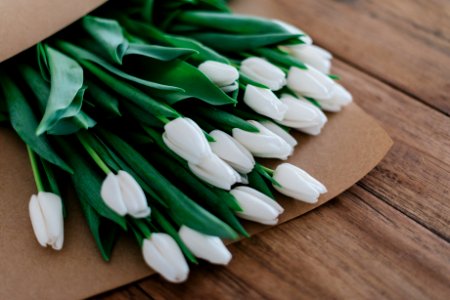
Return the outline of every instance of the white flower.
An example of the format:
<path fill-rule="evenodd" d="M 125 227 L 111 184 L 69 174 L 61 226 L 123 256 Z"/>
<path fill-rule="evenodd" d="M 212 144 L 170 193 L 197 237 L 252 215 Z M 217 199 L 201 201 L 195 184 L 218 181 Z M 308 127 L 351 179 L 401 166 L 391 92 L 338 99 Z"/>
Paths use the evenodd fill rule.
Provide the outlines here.
<path fill-rule="evenodd" d="M 148 266 L 149 266 L 157 272 L 168 281 L 177 283 L 185 281 L 188 277 L 189 269 L 188 265 L 180 249 L 177 244 L 170 235 L 163 233 L 152 233 L 149 239 L 144 239 L 142 247 L 142 251 L 144 259 Z"/>
<path fill-rule="evenodd" d="M 247 131 L 237 128 L 232 129 L 232 134 L 234 138 L 252 153 L 255 157 L 287 159 L 287 157 L 293 153 L 293 147 L 289 144 L 281 137 L 276 134 L 265 127 L 258 122 L 253 120 L 249 120 L 248 122 L 258 128 L 260 132 L 251 132 Z"/>
<path fill-rule="evenodd" d="M 297 143 L 296 139 L 285 130 L 281 127 L 273 122 L 269 121 L 263 121 L 261 122 L 260 122 L 263 126 L 277 135 L 286 141 L 290 146 L 294 147 L 298 144 Z"/>
<path fill-rule="evenodd" d="M 250 84 L 246 86 L 245 93 L 243 99 L 244 103 L 256 112 L 262 115 L 266 116 L 275 120 L 282 120 L 287 110 L 287 106 L 283 104 L 271 90 L 254 86 Z"/>
<path fill-rule="evenodd" d="M 302 97 L 300 99 L 288 94 L 283 94 L 280 99 L 284 104 L 288 106 L 288 110 L 283 120 L 279 121 L 280 124 L 287 126 L 312 135 L 318 135 L 323 127 L 327 121 L 327 118 L 323 112 L 316 106 Z"/>
<path fill-rule="evenodd" d="M 280 164 L 275 170 L 273 177 L 281 186 L 273 185 L 276 190 L 283 194 L 298 200 L 309 203 L 316 203 L 320 195 L 327 192 L 326 187 L 321 183 L 303 170 L 289 163 Z"/>
<path fill-rule="evenodd" d="M 215 264 L 227 265 L 232 257 L 231 253 L 228 250 L 220 238 L 215 236 L 206 235 L 183 225 L 179 231 L 179 236 L 183 242 L 187 247 L 196 257 L 201 258 Z"/>
<path fill-rule="evenodd" d="M 295 67 L 291 67 L 288 74 L 287 84 L 289 88 L 303 96 L 309 97 L 313 98 L 317 100 L 330 98 L 333 90 L 336 84 L 333 80 L 326 75 L 311 66 L 307 65 L 307 69 L 302 69 Z"/>
<path fill-rule="evenodd" d="M 307 44 L 312 44 L 312 40 L 311 37 L 297 27 L 294 26 L 283 21 L 276 19 L 271 20 L 276 23 L 282 27 L 288 32 L 294 34 L 302 34 L 305 35 L 298 38 L 304 43 Z"/>
<path fill-rule="evenodd" d="M 250 173 L 256 163 L 252 155 L 248 150 L 232 137 L 226 133 L 222 131 L 218 130 L 213 130 L 210 134 L 215 140 L 214 142 L 210 142 L 211 150 L 223 160 L 240 173 L 245 174 Z"/>
<path fill-rule="evenodd" d="M 322 48 L 315 45 L 300 44 L 296 45 L 288 45 L 280 47 L 294 57 L 298 59 L 304 63 L 309 65 L 315 68 L 323 73 L 327 74 L 330 72 L 332 55 L 331 53 Z"/>
<path fill-rule="evenodd" d="M 211 155 L 205 158 L 198 164 L 188 163 L 189 169 L 198 177 L 204 181 L 212 185 L 222 189 L 229 190 L 234 183 L 242 181 L 240 175 L 231 167 L 225 162 L 219 158 L 216 154 L 212 153 Z"/>
<path fill-rule="evenodd" d="M 192 120 L 188 118 L 181 118 L 181 117 L 171 121 L 164 126 L 165 130 L 163 136 L 163 140 L 167 147 L 168 147 L 181 157 L 189 162 L 198 163 L 203 159 L 212 154 L 209 144 L 200 127 Z"/>
<path fill-rule="evenodd" d="M 29 204 L 29 213 L 32 225 L 36 238 L 41 246 L 45 247 L 49 245 L 56 250 L 62 249 L 64 237 L 63 211 L 61 198 L 55 194 L 47 192 L 40 192 L 36 195 L 32 195 Z"/>
<path fill-rule="evenodd" d="M 242 210 L 242 211 L 236 213 L 239 217 L 248 220 L 268 225 L 275 225 L 278 221 L 278 217 L 284 210 L 277 202 L 260 192 L 256 190 L 249 187 L 243 186 L 239 186 L 230 191 L 230 192 L 235 198 Z"/>
<path fill-rule="evenodd" d="M 136 218 L 143 218 L 149 216 L 151 211 L 148 206 L 146 197 L 141 187 L 131 175 L 124 171 L 120 170 L 117 175 L 109 173 L 103 182 L 101 188 L 101 196 L 107 206 L 109 207 L 118 214 L 122 216 L 128 214 Z"/>
<path fill-rule="evenodd" d="M 214 84 L 220 88 L 225 92 L 230 92 L 238 88 L 236 81 L 239 77 L 239 73 L 236 68 L 227 64 L 209 60 L 211 61 L 206 61 L 199 65 L 198 68 L 203 74 L 211 80 Z"/>
<path fill-rule="evenodd" d="M 341 110 L 343 106 L 345 106 L 352 102 L 352 96 L 345 88 L 340 85 L 336 83 L 336 84 L 329 98 L 321 99 L 317 99 L 323 110 L 327 111 L 336 112 Z"/>
<path fill-rule="evenodd" d="M 284 72 L 279 68 L 266 60 L 258 57 L 251 57 L 242 61 L 240 71 L 245 75 L 251 79 L 268 87 L 272 90 L 276 91 L 282 88 L 286 84 L 286 80 Z"/>

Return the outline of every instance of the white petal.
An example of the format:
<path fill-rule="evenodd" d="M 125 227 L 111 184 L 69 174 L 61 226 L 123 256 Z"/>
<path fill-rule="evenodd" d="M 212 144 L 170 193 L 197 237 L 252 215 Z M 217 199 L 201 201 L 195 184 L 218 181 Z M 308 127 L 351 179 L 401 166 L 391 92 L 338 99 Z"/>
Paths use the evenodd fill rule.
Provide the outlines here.
<path fill-rule="evenodd" d="M 255 197 L 264 202 L 272 207 L 280 213 L 280 214 L 284 212 L 284 208 L 277 202 L 271 198 L 255 189 L 245 186 L 239 186 L 233 189 L 234 190 L 241 191 L 251 195 Z"/>
<path fill-rule="evenodd" d="M 180 249 L 174 239 L 170 235 L 163 233 L 153 233 L 151 237 L 155 244 L 159 252 L 169 261 L 172 266 L 176 271 L 176 275 L 175 282 L 181 282 L 186 280 L 189 272 L 189 268 L 185 259 Z"/>
<path fill-rule="evenodd" d="M 127 212 L 127 208 L 123 200 L 122 193 L 120 187 L 119 181 L 116 176 L 116 175 L 111 172 L 107 176 L 103 182 L 101 188 L 101 196 L 106 205 L 119 215 L 124 216 Z"/>
<path fill-rule="evenodd" d="M 232 83 L 232 84 L 220 87 L 221 90 L 226 93 L 232 92 L 236 90 L 239 86 L 237 82 L 236 82 Z"/>
<path fill-rule="evenodd" d="M 272 122 L 268 121 L 264 121 L 260 123 L 269 130 L 271 131 L 286 141 L 290 146 L 295 147 L 297 144 L 297 140 L 285 130 L 276 124 Z"/>
<path fill-rule="evenodd" d="M 32 226 L 37 240 L 42 247 L 47 247 L 48 237 L 45 221 L 36 195 L 32 195 L 32 196 L 29 203 L 29 213 Z"/>
<path fill-rule="evenodd" d="M 57 195 L 52 193 L 44 192 L 39 192 L 37 197 L 38 201 L 46 227 L 48 239 L 47 244 L 53 244 L 64 234 L 63 227 L 63 216 L 62 203 L 61 198 Z"/>
<path fill-rule="evenodd" d="M 168 123 L 164 126 L 165 130 L 163 137 L 164 143 L 174 152 L 186 160 L 193 163 L 197 163 L 204 158 L 211 154 L 211 149 L 200 127 L 195 122 L 188 118 L 178 118 Z"/>
<path fill-rule="evenodd" d="M 228 250 L 219 237 L 207 235 L 194 230 L 188 227 L 183 225 L 179 231 L 179 235 L 182 240 L 188 248 L 195 256 L 206 260 L 212 263 L 225 265 L 228 264 L 232 257 L 231 253 Z"/>
<path fill-rule="evenodd" d="M 133 177 L 128 173 L 124 171 L 120 170 L 117 175 L 117 177 L 122 194 L 123 200 L 127 209 L 128 214 L 134 216 L 147 217 L 150 213 L 146 197 L 143 190 Z"/>
<path fill-rule="evenodd" d="M 248 173 L 253 169 L 255 162 L 253 157 L 249 151 L 232 137 L 226 133 L 219 130 L 215 130 L 209 133 L 215 140 L 215 142 L 211 142 L 210 145 L 213 152 L 235 169 L 239 172 L 244 174 Z"/>
<path fill-rule="evenodd" d="M 244 103 L 256 112 L 262 115 L 266 116 L 275 120 L 283 120 L 284 116 L 288 109 L 288 107 L 280 101 L 272 91 L 267 89 L 258 87 L 251 85 L 247 85 L 245 91 L 244 98 L 243 96 Z"/>
<path fill-rule="evenodd" d="M 163 253 L 160 252 L 154 243 L 147 239 L 143 241 L 142 253 L 143 257 L 148 266 L 149 266 L 167 280 L 171 282 L 180 282 L 184 280 L 179 280 L 179 276 L 175 267 L 171 263 L 171 262 L 164 257 Z"/>
<path fill-rule="evenodd" d="M 289 88 L 302 95 L 303 96 L 311 97 L 317 100 L 330 98 L 335 85 L 335 82 L 326 75 L 317 70 L 313 67 L 308 65 L 308 69 L 302 69 L 295 67 L 291 67 L 288 74 L 287 84 Z"/>
<path fill-rule="evenodd" d="M 234 67 L 224 63 L 213 61 L 206 61 L 198 66 L 198 69 L 213 82 L 216 86 L 222 87 L 230 85 L 238 79 L 239 75 L 238 71 Z"/>
<path fill-rule="evenodd" d="M 282 49 L 286 51 L 291 55 L 298 59 L 304 63 L 309 65 L 315 68 L 323 73 L 328 74 L 330 70 L 331 64 L 332 55 L 326 50 L 314 45 L 300 44 L 296 45 L 283 46 Z"/>
<path fill-rule="evenodd" d="M 294 34 L 303 34 L 305 35 L 298 38 L 303 41 L 306 44 L 312 44 L 312 40 L 311 37 L 297 27 L 283 21 L 276 19 L 271 20 L 276 23 L 282 27 L 288 32 Z"/>
<path fill-rule="evenodd" d="M 240 179 L 239 174 L 235 171 L 226 163 L 222 160 L 221 160 L 217 155 L 213 154 L 203 160 L 198 164 L 193 164 L 189 162 L 188 165 L 191 171 L 198 177 L 204 181 L 214 186 L 227 190 L 229 190 L 233 184 L 237 182 L 238 178 Z"/>
<path fill-rule="evenodd" d="M 270 63 L 266 60 L 258 57 L 251 57 L 242 61 L 240 71 L 245 75 L 251 79 L 268 87 L 272 90 L 276 91 L 282 88 L 286 84 L 286 80 L 284 72 L 276 66 Z"/>

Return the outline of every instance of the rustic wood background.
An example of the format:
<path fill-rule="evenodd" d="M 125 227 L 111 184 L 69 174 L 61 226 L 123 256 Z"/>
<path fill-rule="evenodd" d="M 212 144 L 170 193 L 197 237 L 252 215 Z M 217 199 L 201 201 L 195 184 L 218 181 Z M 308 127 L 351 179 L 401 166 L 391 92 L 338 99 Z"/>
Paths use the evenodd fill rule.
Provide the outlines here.
<path fill-rule="evenodd" d="M 335 55 L 333 72 L 342 76 L 344 85 L 353 93 L 356 103 L 377 119 L 396 142 L 384 160 L 360 182 L 329 203 L 301 217 L 231 246 L 234 259 L 228 267 L 209 266 L 205 264 L 193 269 L 186 284 L 172 285 L 154 276 L 96 297 L 100 299 L 171 299 L 175 298 L 198 299 L 330 299 L 450 299 L 450 118 L 450 1 L 446 0 L 339 0 L 233 0 L 232 5 L 236 11 L 283 19 L 297 25 L 311 35 L 317 44 L 331 51 Z"/>

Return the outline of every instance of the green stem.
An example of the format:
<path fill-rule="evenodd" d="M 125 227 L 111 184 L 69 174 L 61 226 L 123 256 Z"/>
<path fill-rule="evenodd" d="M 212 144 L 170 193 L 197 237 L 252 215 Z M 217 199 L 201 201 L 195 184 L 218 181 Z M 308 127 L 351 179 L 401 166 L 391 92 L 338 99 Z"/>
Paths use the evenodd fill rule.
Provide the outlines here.
<path fill-rule="evenodd" d="M 167 124 L 167 123 L 171 122 L 171 120 L 164 116 L 157 116 L 158 119 L 165 124 Z"/>
<path fill-rule="evenodd" d="M 38 164 L 36 157 L 36 156 L 30 147 L 27 144 L 27 149 L 31 165 L 35 181 L 38 192 L 43 192 L 44 190 L 45 192 L 44 187 L 40 174 Z"/>
<path fill-rule="evenodd" d="M 83 135 L 79 133 L 75 134 L 84 148 L 95 162 L 101 170 L 105 172 L 105 174 L 108 174 L 112 172 L 110 168 L 107 165 L 96 152 L 89 144 L 85 139 Z"/>

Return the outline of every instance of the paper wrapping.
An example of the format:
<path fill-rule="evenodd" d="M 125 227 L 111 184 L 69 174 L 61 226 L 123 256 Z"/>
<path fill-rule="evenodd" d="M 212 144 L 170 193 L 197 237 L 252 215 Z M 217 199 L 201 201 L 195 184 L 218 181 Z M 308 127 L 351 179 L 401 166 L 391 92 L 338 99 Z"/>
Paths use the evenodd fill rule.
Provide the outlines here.
<path fill-rule="evenodd" d="M 30 196 L 36 192 L 34 181 L 24 144 L 11 129 L 0 127 L 0 299 L 76 299 L 88 297 L 142 278 L 152 274 L 152 270 L 145 265 L 139 248 L 134 240 L 125 237 L 120 240 L 113 253 L 111 263 L 102 260 L 80 210 L 79 204 L 73 192 L 68 192 L 67 200 L 69 215 L 65 222 L 65 241 L 63 250 L 59 252 L 40 247 L 34 236 L 28 214 L 28 204 Z M 355 104 L 351 104 L 338 114 L 328 114 L 329 121 L 319 137 L 310 137 L 300 134 L 295 135 L 299 142 L 295 152 L 287 161 L 301 167 L 325 184 L 329 192 L 322 196 L 316 205 L 311 205 L 292 200 L 278 194 L 277 198 L 285 209 L 285 213 L 281 216 L 280 223 L 293 219 L 325 203 L 353 185 L 377 165 L 392 145 L 392 141 L 381 127 Z M 104 2 L 103 0 L 76 1 L 54 0 L 1 0 L 0 8 L 0 62 L 24 50 L 61 29 Z M 270 227 L 248 222 L 244 225 L 252 235 Z M 274 166 L 280 162 L 268 161 L 269 165 Z"/>

